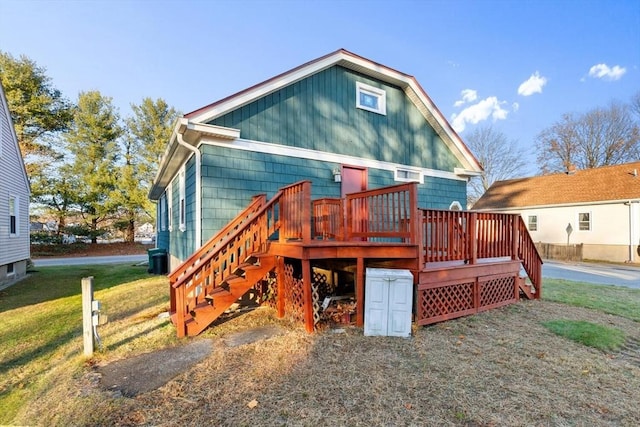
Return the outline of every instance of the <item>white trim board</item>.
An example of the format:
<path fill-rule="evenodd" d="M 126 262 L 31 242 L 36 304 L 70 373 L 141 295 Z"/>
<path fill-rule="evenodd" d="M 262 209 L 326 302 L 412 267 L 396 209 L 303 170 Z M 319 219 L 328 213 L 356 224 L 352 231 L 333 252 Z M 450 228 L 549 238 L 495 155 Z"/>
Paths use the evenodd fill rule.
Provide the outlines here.
<path fill-rule="evenodd" d="M 230 142 L 221 142 L 218 140 L 210 140 L 205 137 L 201 139 L 198 147 L 203 144 L 247 151 L 291 157 L 350 165 L 390 171 L 395 174 L 395 170 L 399 168 L 418 171 L 424 176 L 456 180 L 462 181 L 466 181 L 466 177 L 461 177 L 454 172 L 450 172 L 412 166 L 396 163 L 363 158 L 314 150 L 258 141 L 243 139 L 240 138 Z"/>

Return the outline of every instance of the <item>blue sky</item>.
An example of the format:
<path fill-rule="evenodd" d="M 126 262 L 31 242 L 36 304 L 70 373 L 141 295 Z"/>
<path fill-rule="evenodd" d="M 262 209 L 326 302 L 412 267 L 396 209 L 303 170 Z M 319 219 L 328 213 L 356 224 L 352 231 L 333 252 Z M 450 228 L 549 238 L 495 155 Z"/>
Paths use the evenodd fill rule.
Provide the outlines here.
<path fill-rule="evenodd" d="M 415 77 L 432 99 L 463 137 L 478 126 L 490 124 L 523 147 L 532 161 L 524 176 L 536 173 L 533 145 L 539 132 L 561 119 L 563 113 L 582 112 L 607 105 L 614 100 L 626 102 L 640 89 L 640 0 L 569 1 L 557 0 L 524 1 L 468 0 L 432 1 L 142 1 L 60 1 L 0 0 L 0 49 L 15 56 L 23 54 L 45 67 L 55 86 L 74 101 L 80 91 L 97 90 L 111 97 L 123 116 L 130 114 L 129 103 L 139 103 L 143 97 L 162 98 L 185 114 L 341 47 Z"/>

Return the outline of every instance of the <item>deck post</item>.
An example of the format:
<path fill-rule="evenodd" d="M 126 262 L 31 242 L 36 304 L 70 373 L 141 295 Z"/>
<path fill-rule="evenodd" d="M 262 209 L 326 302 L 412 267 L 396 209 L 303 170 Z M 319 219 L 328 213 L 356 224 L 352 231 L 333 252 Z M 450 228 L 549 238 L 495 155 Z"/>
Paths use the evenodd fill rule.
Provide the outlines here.
<path fill-rule="evenodd" d="M 302 186 L 303 187 L 302 198 L 302 219 L 301 217 L 302 225 L 302 238 L 303 242 L 309 242 L 311 239 L 311 224 L 312 214 L 311 210 L 312 206 L 311 197 L 311 181 L 305 181 Z"/>
<path fill-rule="evenodd" d="M 364 258 L 357 258 L 356 271 L 356 326 L 361 327 L 364 325 L 364 289 L 365 285 L 364 268 Z"/>
<path fill-rule="evenodd" d="M 314 330 L 313 308 L 312 295 L 312 280 L 310 260 L 308 259 L 303 259 L 302 262 L 303 295 L 305 327 L 306 331 L 310 333 Z"/>
<path fill-rule="evenodd" d="M 514 214 L 511 216 L 512 222 L 512 236 L 513 240 L 512 245 L 512 257 L 511 255 L 512 260 L 518 260 L 519 239 L 518 214 Z"/>
<path fill-rule="evenodd" d="M 177 289 L 173 288 L 176 292 L 176 310 L 175 314 L 176 316 L 175 321 L 178 339 L 186 335 L 185 304 L 186 304 L 185 297 L 185 290 L 184 286 L 181 286 Z"/>
<path fill-rule="evenodd" d="M 476 264 L 477 262 L 478 249 L 476 232 L 477 234 L 477 213 L 472 211 L 469 217 L 467 237 L 467 242 L 466 242 L 470 256 L 469 264 Z"/>
<path fill-rule="evenodd" d="M 285 276 L 284 257 L 280 256 L 276 256 L 276 269 L 277 291 L 277 315 L 279 318 L 283 318 L 285 314 Z"/>

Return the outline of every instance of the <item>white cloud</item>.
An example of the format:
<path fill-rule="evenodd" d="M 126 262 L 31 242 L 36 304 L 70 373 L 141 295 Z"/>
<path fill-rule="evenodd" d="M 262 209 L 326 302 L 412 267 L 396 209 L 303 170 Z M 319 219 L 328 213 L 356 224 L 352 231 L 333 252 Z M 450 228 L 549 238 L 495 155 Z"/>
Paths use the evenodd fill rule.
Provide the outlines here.
<path fill-rule="evenodd" d="M 519 110 L 519 104 L 518 102 L 514 102 L 512 105 L 512 109 L 515 113 L 516 112 Z"/>
<path fill-rule="evenodd" d="M 477 98 L 477 91 L 470 89 L 465 89 L 461 91 L 461 95 L 462 99 L 455 102 L 453 106 L 458 107 L 466 103 L 472 102 L 476 100 Z"/>
<path fill-rule="evenodd" d="M 611 68 L 606 64 L 603 63 L 592 66 L 589 71 L 589 76 L 595 78 L 599 78 L 612 81 L 619 80 L 626 72 L 626 68 L 616 65 Z"/>
<path fill-rule="evenodd" d="M 524 96 L 529 96 L 535 93 L 542 93 L 542 88 L 546 85 L 547 81 L 546 77 L 541 76 L 537 70 L 535 73 L 531 75 L 529 79 L 522 83 L 518 88 L 518 94 Z"/>
<path fill-rule="evenodd" d="M 506 119 L 508 114 L 507 110 L 500 106 L 506 102 L 497 100 L 497 97 L 489 97 L 462 110 L 460 113 L 452 115 L 452 126 L 456 132 L 463 132 L 467 123 L 476 124 L 491 117 L 494 121 Z"/>

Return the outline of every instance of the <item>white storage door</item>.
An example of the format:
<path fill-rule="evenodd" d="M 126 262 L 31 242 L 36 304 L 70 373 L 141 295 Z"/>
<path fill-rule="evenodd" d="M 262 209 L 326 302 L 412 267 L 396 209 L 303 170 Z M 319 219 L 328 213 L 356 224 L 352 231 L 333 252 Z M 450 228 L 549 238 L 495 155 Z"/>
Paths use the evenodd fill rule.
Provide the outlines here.
<path fill-rule="evenodd" d="M 381 269 L 367 268 L 366 273 L 364 335 L 369 336 L 382 335 L 407 337 L 411 335 L 412 298 L 413 294 L 413 277 L 409 270 Z"/>

